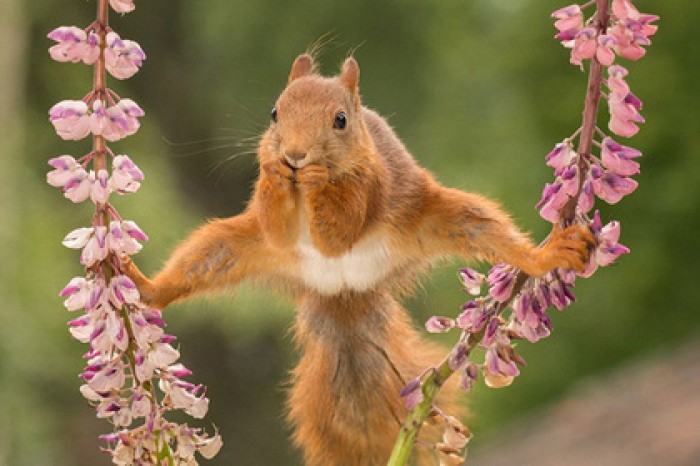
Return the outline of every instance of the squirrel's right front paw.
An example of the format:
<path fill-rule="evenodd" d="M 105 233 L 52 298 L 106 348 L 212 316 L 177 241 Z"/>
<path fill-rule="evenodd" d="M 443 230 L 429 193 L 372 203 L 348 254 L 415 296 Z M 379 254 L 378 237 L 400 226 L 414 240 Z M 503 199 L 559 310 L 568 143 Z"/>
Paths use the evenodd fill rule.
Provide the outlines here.
<path fill-rule="evenodd" d="M 282 160 L 277 160 L 264 163 L 261 167 L 267 178 L 275 188 L 280 188 L 286 190 L 290 190 L 296 177 L 293 169 Z"/>

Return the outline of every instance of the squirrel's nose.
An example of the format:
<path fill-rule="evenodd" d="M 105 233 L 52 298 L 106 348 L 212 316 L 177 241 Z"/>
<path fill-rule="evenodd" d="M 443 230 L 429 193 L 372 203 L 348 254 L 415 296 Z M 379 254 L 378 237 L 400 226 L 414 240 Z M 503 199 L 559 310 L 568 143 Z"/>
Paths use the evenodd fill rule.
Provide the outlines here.
<path fill-rule="evenodd" d="M 306 152 L 294 151 L 285 151 L 285 157 L 291 166 L 298 168 L 303 160 L 306 156 Z"/>

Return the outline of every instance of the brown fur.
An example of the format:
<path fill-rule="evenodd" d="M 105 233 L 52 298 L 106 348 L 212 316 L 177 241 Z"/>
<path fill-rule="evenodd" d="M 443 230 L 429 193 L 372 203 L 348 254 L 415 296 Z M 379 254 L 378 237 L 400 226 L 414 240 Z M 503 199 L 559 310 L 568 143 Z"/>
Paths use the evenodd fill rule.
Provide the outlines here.
<path fill-rule="evenodd" d="M 277 283 L 296 294 L 298 313 L 294 337 L 303 354 L 294 372 L 289 402 L 289 419 L 295 428 L 294 441 L 301 447 L 308 466 L 365 466 L 385 464 L 406 410 L 397 394 L 406 381 L 440 359 L 438 348 L 422 339 L 394 297 L 397 290 L 410 289 L 418 272 L 449 256 L 509 263 L 532 275 L 540 275 L 557 266 L 582 270 L 591 236 L 579 226 L 556 232 L 543 247 L 537 248 L 512 222 L 497 204 L 479 195 L 442 187 L 427 170 L 420 168 L 383 118 L 361 105 L 358 88 L 359 68 L 353 58 L 346 59 L 339 77 L 330 78 L 316 75 L 312 58 L 303 54 L 294 62 L 287 87 L 276 102 L 277 120 L 262 136 L 258 152 L 261 171 L 252 199 L 245 212 L 236 217 L 208 222 L 184 241 L 159 273 L 150 281 L 127 259 L 123 269 L 135 281 L 145 301 L 160 308 L 190 295 L 233 286 L 244 279 Z M 344 271 L 334 260 L 369 261 L 367 284 L 358 277 L 339 278 Z M 332 272 L 326 276 L 308 279 L 303 247 L 306 240 L 309 257 Z M 347 128 L 333 128 L 339 111 L 346 115 Z M 388 256 L 374 263 L 371 256 L 375 251 Z M 449 403 L 449 390 L 440 403 Z"/>

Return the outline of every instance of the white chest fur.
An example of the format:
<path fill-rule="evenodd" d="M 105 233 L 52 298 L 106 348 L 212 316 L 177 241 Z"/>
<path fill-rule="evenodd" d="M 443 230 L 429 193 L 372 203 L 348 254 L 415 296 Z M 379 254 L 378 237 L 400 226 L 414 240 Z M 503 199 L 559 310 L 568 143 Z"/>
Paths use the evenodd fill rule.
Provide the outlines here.
<path fill-rule="evenodd" d="M 374 287 L 376 283 L 386 277 L 392 268 L 390 248 L 387 238 L 379 234 L 368 236 L 357 242 L 352 249 L 341 256 L 332 258 L 324 256 L 312 243 L 306 221 L 302 217 L 300 237 L 297 247 L 300 261 L 300 275 L 305 284 L 323 294 L 335 294 L 345 289 L 349 289 L 357 291 L 366 291 Z"/>

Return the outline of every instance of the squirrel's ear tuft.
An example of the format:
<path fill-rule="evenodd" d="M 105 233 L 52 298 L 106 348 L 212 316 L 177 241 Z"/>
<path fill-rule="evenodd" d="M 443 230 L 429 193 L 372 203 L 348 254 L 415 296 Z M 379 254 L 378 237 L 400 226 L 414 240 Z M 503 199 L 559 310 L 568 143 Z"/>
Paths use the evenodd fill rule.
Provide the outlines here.
<path fill-rule="evenodd" d="M 349 90 L 354 93 L 358 92 L 359 75 L 360 73 L 359 66 L 356 60 L 352 57 L 348 57 L 344 62 L 342 66 L 341 73 L 339 79 L 342 84 Z"/>
<path fill-rule="evenodd" d="M 288 84 L 297 79 L 303 76 L 309 75 L 313 72 L 314 68 L 314 64 L 312 56 L 306 53 L 297 57 L 294 62 L 291 69 L 288 80 Z"/>

